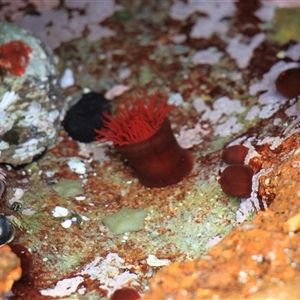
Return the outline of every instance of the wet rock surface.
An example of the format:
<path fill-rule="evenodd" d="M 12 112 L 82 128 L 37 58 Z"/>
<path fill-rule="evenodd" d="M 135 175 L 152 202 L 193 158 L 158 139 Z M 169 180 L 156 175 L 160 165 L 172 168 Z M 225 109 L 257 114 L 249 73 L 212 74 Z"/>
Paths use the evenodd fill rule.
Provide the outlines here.
<path fill-rule="evenodd" d="M 264 299 L 271 297 L 270 299 L 299 299 L 300 295 L 296 278 L 299 276 L 299 243 L 300 215 L 295 213 L 300 209 L 300 202 L 297 192 L 300 188 L 299 167 L 298 163 L 300 159 L 299 151 L 295 151 L 283 163 L 276 166 L 269 175 L 271 182 L 266 178 L 262 179 L 261 192 L 268 194 L 275 193 L 276 197 L 267 210 L 259 212 L 257 216 L 250 222 L 245 222 L 236 228 L 204 257 L 196 261 L 168 266 L 159 272 L 150 282 L 151 291 L 145 294 L 144 299 L 194 299 L 210 299 L 216 297 L 220 299 Z M 299 137 L 290 139 L 285 143 L 286 147 L 299 147 Z M 275 155 L 265 164 L 266 167 L 275 163 Z"/>
<path fill-rule="evenodd" d="M 58 77 L 58 73 L 54 62 L 54 58 L 50 50 L 44 46 L 39 41 L 24 30 L 12 24 L 0 20 L 0 43 L 2 47 L 2 51 L 0 51 L 1 82 L 0 89 L 0 162 L 15 165 L 25 164 L 31 162 L 34 157 L 42 153 L 47 147 L 55 142 L 60 124 L 65 112 L 65 104 L 59 84 Z M 9 51 L 5 51 L 7 47 Z"/>
<path fill-rule="evenodd" d="M 6 245 L 0 248 L 0 299 L 3 293 L 8 292 L 11 288 L 14 282 L 18 280 L 21 276 L 22 271 L 20 267 L 20 261 L 18 257 L 12 252 L 9 246 Z"/>
<path fill-rule="evenodd" d="M 116 290 L 126 287 L 133 288 L 142 297 L 153 299 L 192 299 L 280 298 L 287 299 L 298 298 L 299 275 L 299 165 L 299 127 L 300 113 L 298 99 L 288 99 L 276 91 L 275 81 L 282 71 L 297 67 L 300 59 L 300 38 L 289 35 L 295 31 L 287 28 L 284 33 L 286 45 L 271 36 L 289 22 L 293 13 L 287 13 L 287 19 L 277 23 L 277 13 L 283 9 L 271 5 L 275 1 L 230 1 L 225 2 L 175 1 L 104 1 L 113 4 L 116 13 L 100 24 L 114 31 L 114 36 L 91 42 L 87 31 L 77 39 L 65 43 L 65 19 L 60 19 L 61 15 L 69 17 L 70 25 L 78 24 L 78 13 L 84 18 L 84 24 L 92 23 L 96 14 L 89 14 L 87 2 L 73 2 L 75 8 L 70 10 L 67 0 L 49 12 L 57 17 L 52 25 L 43 23 L 41 32 L 46 33 L 48 41 L 71 74 L 64 91 L 69 97 L 91 91 L 112 95 L 112 114 L 135 98 L 137 93 L 163 93 L 177 106 L 169 115 L 172 130 L 181 143 L 193 153 L 196 162 L 192 171 L 181 183 L 163 188 L 146 188 L 139 183 L 130 166 L 111 145 L 87 144 L 76 142 L 61 128 L 57 143 L 31 164 L 17 168 L 4 165 L 7 188 L 1 199 L 3 204 L 0 208 L 16 226 L 15 242 L 27 248 L 32 255 L 32 266 L 27 277 L 20 280 L 13 286 L 11 299 L 110 299 Z M 247 199 L 225 195 L 218 181 L 226 165 L 222 160 L 223 149 L 232 145 L 242 145 L 250 149 L 242 162 L 254 170 L 251 196 Z M 143 210 L 147 213 L 141 230 L 113 235 L 102 220 L 125 209 Z M 27 11 L 21 10 L 12 0 L 10 7 L 36 24 L 38 20 Z M 39 11 L 47 8 L 38 8 L 36 3 L 51 3 L 33 0 L 28 2 Z M 293 20 L 297 29 L 299 21 L 298 16 Z M 8 4 L 0 12 L 8 9 Z"/>

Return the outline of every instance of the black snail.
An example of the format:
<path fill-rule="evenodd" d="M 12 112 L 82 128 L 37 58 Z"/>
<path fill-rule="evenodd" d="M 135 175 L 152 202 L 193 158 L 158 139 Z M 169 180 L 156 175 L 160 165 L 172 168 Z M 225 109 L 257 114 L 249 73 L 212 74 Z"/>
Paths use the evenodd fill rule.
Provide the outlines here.
<path fill-rule="evenodd" d="M 15 233 L 15 228 L 6 216 L 2 214 L 0 214 L 0 247 L 10 242 L 14 239 Z"/>

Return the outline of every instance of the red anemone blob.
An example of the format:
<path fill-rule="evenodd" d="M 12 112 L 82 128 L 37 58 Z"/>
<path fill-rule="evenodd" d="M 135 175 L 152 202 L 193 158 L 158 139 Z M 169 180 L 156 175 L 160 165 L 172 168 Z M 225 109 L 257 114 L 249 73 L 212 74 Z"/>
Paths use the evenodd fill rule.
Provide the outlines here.
<path fill-rule="evenodd" d="M 131 288 L 128 287 L 124 287 L 115 291 L 110 299 L 113 300 L 136 300 L 141 298 L 138 292 L 135 290 Z"/>
<path fill-rule="evenodd" d="M 142 142 L 155 134 L 158 131 L 162 124 L 166 115 L 175 107 L 172 105 L 167 105 L 166 98 L 160 103 L 157 106 L 157 95 L 152 95 L 149 102 L 137 99 L 130 102 L 131 106 L 130 108 L 119 108 L 118 116 L 115 118 L 110 115 L 106 112 L 103 113 L 104 119 L 104 129 L 95 130 L 99 135 L 96 140 L 103 141 L 112 141 L 115 146 L 131 145 L 132 144 Z"/>
<path fill-rule="evenodd" d="M 230 196 L 245 198 L 249 198 L 251 196 L 252 188 L 252 178 L 254 173 L 251 167 L 244 165 L 231 165 L 226 167 L 222 173 L 219 182 L 224 193 Z"/>
<path fill-rule="evenodd" d="M 12 41 L 8 43 L 4 44 L 0 47 L 0 67 L 1 67 L 9 72 L 13 75 L 18 76 L 22 76 L 24 73 L 29 62 L 29 55 L 32 51 L 30 47 L 22 41 L 21 41 L 15 40 L 17 41 Z"/>
<path fill-rule="evenodd" d="M 181 148 L 177 142 L 172 132 L 169 121 L 166 117 L 169 111 L 173 109 L 174 105 L 167 105 L 167 100 L 165 97 L 159 104 L 157 95 L 152 95 L 149 101 L 137 99 L 131 102 L 131 108 L 119 108 L 119 115 L 115 118 L 104 112 L 104 128 L 96 131 L 99 135 L 97 140 L 102 141 L 112 141 L 119 152 L 126 157 L 133 168 L 141 184 L 147 187 L 162 187 L 178 183 L 191 172 L 193 165 L 193 156 L 189 151 Z"/>
<path fill-rule="evenodd" d="M 297 97 L 300 93 L 300 68 L 292 68 L 285 71 L 281 72 L 277 79 L 276 80 L 275 84 L 278 92 L 289 99 Z"/>
<path fill-rule="evenodd" d="M 249 150 L 249 148 L 245 146 L 241 145 L 233 145 L 224 149 L 222 155 L 222 159 L 225 163 L 230 164 L 244 164 L 244 161 L 247 154 Z"/>

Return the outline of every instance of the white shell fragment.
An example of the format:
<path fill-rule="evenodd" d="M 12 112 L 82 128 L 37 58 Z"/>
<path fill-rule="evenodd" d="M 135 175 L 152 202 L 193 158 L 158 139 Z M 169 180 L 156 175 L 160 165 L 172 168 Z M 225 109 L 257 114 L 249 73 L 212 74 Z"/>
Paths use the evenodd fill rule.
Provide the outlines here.
<path fill-rule="evenodd" d="M 181 94 L 179 93 L 171 93 L 167 101 L 167 102 L 169 105 L 173 105 L 177 106 L 182 105 L 184 104 L 184 100 Z"/>
<path fill-rule="evenodd" d="M 27 208 L 22 210 L 22 214 L 25 215 L 29 216 L 34 214 L 35 212 L 36 211 L 30 208 Z"/>
<path fill-rule="evenodd" d="M 24 194 L 24 190 L 20 188 L 15 188 L 14 191 L 15 189 L 14 196 L 16 199 L 16 200 L 20 200 L 23 196 Z"/>
<path fill-rule="evenodd" d="M 67 165 L 68 163 L 69 168 L 73 171 L 78 174 L 85 174 L 86 170 L 85 165 L 80 159 L 81 158 L 73 157 L 68 161 Z"/>
<path fill-rule="evenodd" d="M 72 223 L 72 220 L 68 219 L 66 220 L 61 223 L 62 227 L 66 228 L 66 229 L 71 227 Z"/>
<path fill-rule="evenodd" d="M 13 103 L 16 98 L 16 95 L 14 91 L 6 91 L 3 96 L 1 101 L 0 102 L 0 108 L 1 110 L 5 110 L 7 108 Z"/>
<path fill-rule="evenodd" d="M 66 68 L 60 80 L 60 84 L 62 88 L 67 88 L 74 85 L 75 83 L 74 75 L 72 70 L 68 68 Z"/>
<path fill-rule="evenodd" d="M 158 267 L 169 265 L 171 262 L 170 260 L 166 259 L 160 259 L 155 256 L 156 255 L 150 254 L 149 254 L 147 259 L 147 263 L 149 266 Z"/>
<path fill-rule="evenodd" d="M 22 203 L 22 202 L 21 198 L 23 197 L 25 190 L 24 190 L 20 188 L 14 188 L 14 193 L 13 197 L 9 200 L 9 202 L 11 205 L 15 202 L 17 202 Z"/>
<path fill-rule="evenodd" d="M 66 217 L 69 213 L 68 209 L 60 206 L 56 206 L 52 211 L 54 217 Z"/>
<path fill-rule="evenodd" d="M 122 94 L 130 89 L 130 87 L 126 85 L 120 84 L 113 86 L 112 88 L 105 93 L 105 98 L 109 100 L 111 100 L 116 97 L 122 95 Z"/>

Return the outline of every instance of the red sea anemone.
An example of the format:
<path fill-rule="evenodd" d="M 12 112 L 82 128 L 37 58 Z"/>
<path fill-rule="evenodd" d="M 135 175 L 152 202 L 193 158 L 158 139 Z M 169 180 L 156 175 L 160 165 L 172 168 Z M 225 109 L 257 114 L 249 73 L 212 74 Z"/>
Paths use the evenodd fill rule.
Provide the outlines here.
<path fill-rule="evenodd" d="M 246 157 L 249 150 L 249 148 L 245 146 L 241 145 L 233 145 L 224 149 L 222 153 L 222 159 L 225 163 L 230 164 L 244 164 L 245 157 Z"/>
<path fill-rule="evenodd" d="M 248 198 L 251 196 L 252 188 L 252 178 L 254 173 L 251 167 L 244 165 L 231 165 L 227 167 L 223 171 L 219 180 L 222 189 L 227 195 L 237 197 Z"/>
<path fill-rule="evenodd" d="M 276 80 L 275 84 L 278 92 L 290 99 L 293 98 L 297 97 L 300 93 L 300 68 L 294 68 L 281 72 L 280 74 Z"/>
<path fill-rule="evenodd" d="M 19 258 L 21 262 L 22 276 L 22 277 L 28 274 L 29 274 L 30 271 L 32 267 L 32 258 L 31 254 L 28 249 L 23 246 L 19 244 L 9 244 L 10 247 L 12 252 L 14 252 Z"/>
<path fill-rule="evenodd" d="M 189 151 L 181 148 L 177 142 L 171 130 L 169 121 L 166 116 L 174 107 L 173 105 L 167 105 L 167 99 L 165 98 L 158 104 L 158 95 L 152 95 L 149 100 L 145 99 L 142 100 L 138 99 L 131 101 L 131 107 L 119 108 L 118 116 L 115 118 L 104 112 L 104 128 L 96 131 L 99 135 L 97 140 L 102 141 L 112 141 L 117 150 L 126 158 L 134 169 L 139 180 L 145 187 L 162 187 L 178 183 L 189 174 L 193 166 L 193 156 Z"/>
<path fill-rule="evenodd" d="M 135 300 L 140 299 L 140 297 L 139 293 L 135 290 L 131 288 L 127 287 L 124 287 L 115 291 L 110 299 L 111 300 Z"/>

